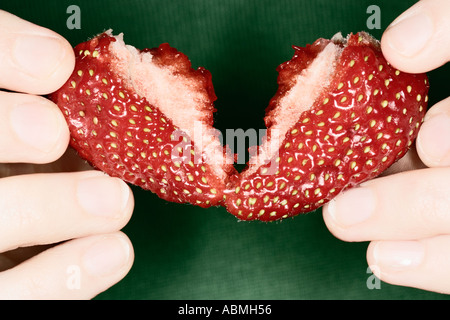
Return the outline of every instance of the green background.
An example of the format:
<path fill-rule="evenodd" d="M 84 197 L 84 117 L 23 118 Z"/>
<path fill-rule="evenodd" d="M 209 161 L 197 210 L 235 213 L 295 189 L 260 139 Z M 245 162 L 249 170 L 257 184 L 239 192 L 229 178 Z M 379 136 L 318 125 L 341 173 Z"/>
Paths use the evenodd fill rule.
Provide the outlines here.
<path fill-rule="evenodd" d="M 449 296 L 381 283 L 380 289 L 369 290 L 366 283 L 371 274 L 367 273 L 366 250 L 368 243 L 347 243 L 334 238 L 325 227 L 320 210 L 277 223 L 239 222 L 222 208 L 205 209 L 165 202 L 149 192 L 133 187 L 136 205 L 132 219 L 123 231 L 130 237 L 135 249 L 135 263 L 129 274 L 115 286 L 100 295 L 96 299 L 441 299 Z M 322 37 L 329 38 L 339 31 L 344 34 L 366 30 L 378 38 L 393 19 L 416 1 L 384 0 L 373 1 L 353 0 L 295 0 L 287 1 L 239 0 L 91 1 L 12 1 L 2 0 L 0 8 L 60 33 L 74 45 L 111 27 L 116 33 L 124 32 L 126 42 L 140 48 L 157 46 L 166 41 L 190 57 L 194 67 L 203 66 L 211 71 L 217 96 L 216 126 L 221 130 L 228 128 L 264 128 L 264 110 L 276 89 L 276 67 L 293 56 L 292 45 L 304 45 Z M 445 66 L 430 73 L 430 104 L 446 98 L 449 69 Z M 65 24 L 69 16 L 65 10 L 74 3 L 81 8 L 81 30 L 69 30 Z M 367 6 L 377 4 L 381 10 L 381 30 L 367 30 Z"/>

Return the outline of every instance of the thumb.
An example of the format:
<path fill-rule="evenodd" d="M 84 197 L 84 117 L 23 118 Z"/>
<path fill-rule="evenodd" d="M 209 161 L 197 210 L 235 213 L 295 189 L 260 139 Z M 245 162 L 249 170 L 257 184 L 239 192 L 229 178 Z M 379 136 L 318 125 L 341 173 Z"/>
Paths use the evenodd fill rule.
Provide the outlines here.
<path fill-rule="evenodd" d="M 421 0 L 414 5 L 397 18 L 386 30 L 382 38 L 381 43 L 383 53 L 388 61 L 397 68 L 403 71 L 413 73 L 420 73 L 427 72 L 441 66 L 449 61 L 450 55 L 450 13 L 450 1 L 446 0 Z"/>
<path fill-rule="evenodd" d="M 75 61 L 73 50 L 69 43 L 63 38 L 54 32 L 26 21 L 4 11 L 0 10 L 0 88 L 35 94 L 46 94 L 54 91 L 63 85 L 73 70 Z"/>

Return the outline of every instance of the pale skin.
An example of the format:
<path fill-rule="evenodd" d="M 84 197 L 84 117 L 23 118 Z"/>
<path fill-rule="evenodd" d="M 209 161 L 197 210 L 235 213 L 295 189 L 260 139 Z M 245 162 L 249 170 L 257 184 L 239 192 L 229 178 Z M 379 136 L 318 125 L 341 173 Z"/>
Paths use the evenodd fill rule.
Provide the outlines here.
<path fill-rule="evenodd" d="M 0 223 L 0 299 L 90 299 L 120 281 L 130 269 L 134 258 L 132 246 L 128 238 L 119 231 L 129 220 L 134 206 L 133 196 L 127 185 L 122 181 L 91 170 L 72 153 L 66 151 L 69 139 L 69 133 L 64 119 L 56 105 L 39 96 L 52 92 L 62 85 L 74 68 L 74 56 L 69 43 L 59 35 L 0 10 L 0 87 L 15 92 L 0 92 L 0 150 L 8 150 L 0 153 L 0 202 L 2 206 Z M 417 141 L 417 152 L 413 150 L 384 176 L 366 183 L 361 187 L 346 192 L 324 207 L 323 214 L 326 225 L 334 235 L 346 241 L 371 241 L 367 253 L 368 264 L 383 281 L 404 286 L 410 286 L 432 291 L 450 293 L 450 178 L 450 98 L 433 106 L 426 116 Z M 387 59 L 397 68 L 406 72 L 426 72 L 441 66 L 449 60 L 450 50 L 450 2 L 446 0 L 422 0 L 404 14 L 415 19 L 409 22 L 402 16 L 387 29 L 382 39 L 382 49 Z M 80 281 L 69 281 L 78 275 Z"/>
<path fill-rule="evenodd" d="M 119 231 L 129 220 L 134 206 L 133 194 L 123 181 L 92 170 L 73 153 L 66 151 L 69 140 L 69 132 L 64 118 L 56 105 L 41 96 L 53 92 L 63 84 L 73 71 L 75 61 L 73 51 L 69 43 L 59 35 L 0 10 L 0 87 L 13 92 L 0 91 L 0 202 L 2 206 L 0 218 L 0 299 L 91 299 L 122 279 L 130 269 L 134 258 L 132 246 L 126 235 Z"/>
<path fill-rule="evenodd" d="M 416 150 L 410 152 L 406 158 L 389 170 L 389 174 L 365 183 L 360 187 L 343 193 L 324 207 L 323 214 L 326 225 L 335 236 L 346 241 L 371 241 L 367 251 L 367 260 L 374 273 L 382 280 L 388 283 L 450 294 L 450 222 L 450 97 L 431 107 L 420 130 L 416 144 Z M 437 68 L 450 60 L 450 2 L 446 0 L 421 0 L 398 18 L 387 28 L 382 38 L 382 50 L 387 60 L 399 70 L 412 73 L 427 72 Z"/>

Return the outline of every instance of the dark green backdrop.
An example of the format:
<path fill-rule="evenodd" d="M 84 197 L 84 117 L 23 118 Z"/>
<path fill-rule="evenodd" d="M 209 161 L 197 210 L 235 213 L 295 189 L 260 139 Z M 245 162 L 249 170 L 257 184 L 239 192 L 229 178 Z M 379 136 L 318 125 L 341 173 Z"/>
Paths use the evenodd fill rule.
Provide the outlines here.
<path fill-rule="evenodd" d="M 367 243 L 345 243 L 333 237 L 326 228 L 319 211 L 277 223 L 239 222 L 222 208 L 204 209 L 162 201 L 149 192 L 133 188 L 136 204 L 133 217 L 124 230 L 134 244 L 136 258 L 133 268 L 124 280 L 97 297 L 101 299 L 437 299 L 449 296 L 381 283 L 380 289 L 369 290 L 365 282 L 371 275 L 367 270 L 366 253 Z M 392 20 L 416 1 L 386 0 L 369 1 L 357 0 L 275 0 L 232 0 L 98 1 L 2 0 L 0 7 L 23 18 L 52 29 L 64 36 L 74 45 L 106 29 L 113 28 L 116 33 L 124 31 L 126 42 L 140 48 L 157 46 L 165 41 L 188 55 L 195 67 L 204 66 L 212 72 L 216 93 L 218 95 L 216 121 L 218 129 L 235 128 L 264 128 L 263 120 L 264 110 L 276 89 L 276 66 L 292 57 L 293 51 L 291 45 L 304 45 L 322 37 L 330 37 L 340 30 L 345 34 L 366 29 L 367 7 L 373 3 L 381 8 L 381 30 L 368 30 L 378 39 Z M 432 104 L 447 96 L 448 66 L 430 73 L 431 86 L 430 99 Z M 77 4 L 81 10 L 81 30 L 69 30 L 66 26 L 67 6 Z"/>

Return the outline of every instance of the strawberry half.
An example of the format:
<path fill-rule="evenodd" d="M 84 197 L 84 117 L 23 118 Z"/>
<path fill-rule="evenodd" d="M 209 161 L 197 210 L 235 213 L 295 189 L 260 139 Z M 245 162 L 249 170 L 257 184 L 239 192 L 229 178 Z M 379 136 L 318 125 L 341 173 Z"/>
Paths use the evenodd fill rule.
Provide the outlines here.
<path fill-rule="evenodd" d="M 187 57 L 167 44 L 162 44 L 158 48 L 139 50 L 124 43 L 121 35 L 113 36 L 111 30 L 75 47 L 76 61 L 75 70 L 67 82 L 50 98 L 57 103 L 66 117 L 71 134 L 71 145 L 92 165 L 110 175 L 152 191 L 162 198 L 173 202 L 194 204 L 204 207 L 216 205 L 223 199 L 223 191 L 229 175 L 233 172 L 233 159 L 226 153 L 212 127 L 215 96 L 210 73 L 203 68 L 193 69 Z"/>
<path fill-rule="evenodd" d="M 293 58 L 279 66 L 278 91 L 271 101 L 266 114 L 267 135 L 263 144 L 254 150 L 248 166 L 242 173 L 233 177 L 234 185 L 225 191 L 227 209 L 241 220 L 259 219 L 265 221 L 275 220 L 314 210 L 330 200 L 342 191 L 378 175 L 405 154 L 413 142 L 421 125 L 427 105 L 428 80 L 425 74 L 406 74 L 395 69 L 384 59 L 378 42 L 364 32 L 344 38 L 339 34 L 330 40 L 320 39 L 304 48 L 294 47 L 295 53 Z"/>

